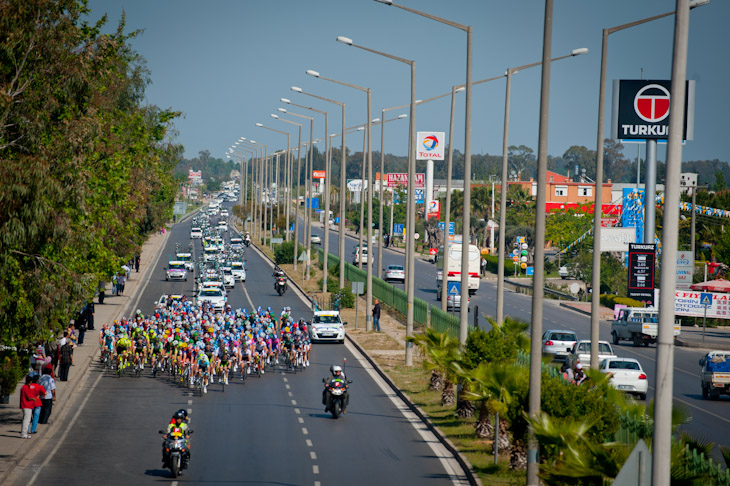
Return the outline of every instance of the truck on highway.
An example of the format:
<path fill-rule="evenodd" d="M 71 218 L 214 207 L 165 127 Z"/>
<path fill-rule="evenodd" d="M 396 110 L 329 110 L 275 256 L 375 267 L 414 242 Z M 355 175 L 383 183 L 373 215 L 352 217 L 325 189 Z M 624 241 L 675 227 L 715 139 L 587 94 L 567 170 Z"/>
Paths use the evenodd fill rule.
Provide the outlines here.
<path fill-rule="evenodd" d="M 718 400 L 720 394 L 730 394 L 730 352 L 724 351 L 711 351 L 698 361 L 701 367 L 700 377 L 701 379 L 701 387 L 703 399 L 707 399 Z"/>
<path fill-rule="evenodd" d="M 480 284 L 480 253 L 479 249 L 476 245 L 468 244 L 468 270 L 469 275 L 468 282 L 468 292 L 471 297 L 478 291 Z M 461 282 L 461 275 L 462 243 L 448 243 L 449 256 L 448 257 L 447 282 Z M 437 299 L 441 300 L 441 290 L 443 282 L 443 266 L 444 246 L 439 248 L 437 264 L 440 269 L 437 274 L 437 279 L 436 283 L 437 289 Z"/>
<path fill-rule="evenodd" d="M 637 347 L 643 344 L 645 346 L 656 342 L 658 331 L 658 310 L 654 308 L 625 307 L 619 310 L 618 316 L 612 323 L 612 328 L 611 333 L 614 345 L 618 345 L 621 340 L 629 340 Z M 675 321 L 674 328 L 674 333 L 675 339 L 680 333 L 680 324 Z"/>

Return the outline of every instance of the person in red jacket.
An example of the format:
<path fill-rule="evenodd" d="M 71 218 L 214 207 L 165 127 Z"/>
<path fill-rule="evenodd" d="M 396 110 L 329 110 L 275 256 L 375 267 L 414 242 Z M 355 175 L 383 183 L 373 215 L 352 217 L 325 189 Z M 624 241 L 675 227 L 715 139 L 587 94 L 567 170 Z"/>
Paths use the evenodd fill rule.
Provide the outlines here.
<path fill-rule="evenodd" d="M 37 383 L 38 377 L 33 377 L 29 374 L 26 378 L 26 382 L 20 390 L 20 408 L 23 412 L 23 417 L 21 434 L 22 438 L 30 439 L 31 437 L 29 430 L 34 409 L 40 401 L 40 397 L 45 395 L 46 391 L 42 386 Z"/>

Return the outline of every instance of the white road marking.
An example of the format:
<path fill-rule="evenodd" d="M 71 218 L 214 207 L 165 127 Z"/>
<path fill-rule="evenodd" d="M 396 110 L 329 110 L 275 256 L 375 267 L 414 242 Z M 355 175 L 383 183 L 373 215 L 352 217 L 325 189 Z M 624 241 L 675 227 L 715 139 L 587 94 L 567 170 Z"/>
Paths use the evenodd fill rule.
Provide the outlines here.
<path fill-rule="evenodd" d="M 35 473 L 28 483 L 28 486 L 33 485 L 42 469 L 49 464 L 55 454 L 64 442 L 68 434 L 73 428 L 77 420 L 89 399 L 92 395 L 94 390 L 104 375 L 101 372 L 89 390 L 86 396 L 67 426 L 66 429 L 60 439 L 56 441 L 56 445 L 48 455 L 42 464 L 37 469 Z"/>
<path fill-rule="evenodd" d="M 302 423 L 304 423 L 304 419 L 302 417 L 298 417 L 299 424 L 300 423 L 304 424 Z"/>
<path fill-rule="evenodd" d="M 289 381 L 288 380 L 286 377 L 283 377 L 283 380 L 285 383 Z"/>
<path fill-rule="evenodd" d="M 321 482 L 317 481 L 315 481 L 314 484 L 314 486 L 321 486 Z"/>
<path fill-rule="evenodd" d="M 293 394 L 290 390 L 288 393 L 289 398 L 290 397 L 294 396 L 293 395 Z"/>
<path fill-rule="evenodd" d="M 171 486 L 178 486 L 178 482 L 177 481 L 173 481 L 171 484 Z"/>
<path fill-rule="evenodd" d="M 191 414 L 192 412 L 192 408 L 188 408 L 187 411 L 188 414 Z"/>
<path fill-rule="evenodd" d="M 317 458 L 316 452 L 312 451 L 310 451 L 310 457 L 312 460 L 316 460 Z"/>
<path fill-rule="evenodd" d="M 193 401 L 192 400 L 188 400 L 188 405 L 192 405 Z"/>
<path fill-rule="evenodd" d="M 313 465 L 313 474 L 319 474 L 319 469 L 318 465 Z"/>
<path fill-rule="evenodd" d="M 294 411 L 296 414 L 300 414 L 301 413 L 299 409 L 297 408 L 295 408 Z"/>
<path fill-rule="evenodd" d="M 296 400 L 291 400 L 292 405 L 296 406 L 297 404 Z"/>
<path fill-rule="evenodd" d="M 304 442 L 306 443 L 308 447 L 313 447 L 312 441 L 308 439 Z"/>
<path fill-rule="evenodd" d="M 308 435 L 308 429 L 303 427 L 302 429 L 302 433 L 305 435 Z"/>
<path fill-rule="evenodd" d="M 288 384 L 286 384 L 285 387 L 285 389 L 288 389 L 286 390 L 290 389 L 290 385 Z"/>

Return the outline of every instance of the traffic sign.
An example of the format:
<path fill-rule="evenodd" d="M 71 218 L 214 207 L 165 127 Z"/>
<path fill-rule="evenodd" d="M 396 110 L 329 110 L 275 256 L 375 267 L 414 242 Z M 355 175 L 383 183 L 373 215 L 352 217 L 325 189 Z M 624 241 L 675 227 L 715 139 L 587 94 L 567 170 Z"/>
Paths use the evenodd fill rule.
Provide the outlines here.
<path fill-rule="evenodd" d="M 517 237 L 516 238 L 516 243 L 520 244 L 525 243 L 526 236 L 519 236 Z"/>
<path fill-rule="evenodd" d="M 455 231 L 455 222 L 451 221 L 450 223 L 449 221 L 449 235 L 454 235 Z M 439 222 L 437 226 L 440 231 L 444 232 L 445 228 L 445 222 Z"/>
<path fill-rule="evenodd" d="M 707 306 L 711 306 L 713 301 L 713 294 L 711 293 L 701 293 L 700 296 L 700 303 L 703 305 Z"/>
<path fill-rule="evenodd" d="M 298 259 L 298 261 L 306 262 L 310 260 L 309 259 L 308 255 L 305 250 L 303 250 Z"/>
<path fill-rule="evenodd" d="M 395 236 L 402 236 L 404 233 L 404 225 L 402 224 L 394 224 L 394 229 L 393 231 Z"/>
<path fill-rule="evenodd" d="M 461 293 L 461 283 L 459 282 L 448 282 L 447 287 L 448 291 L 448 295 L 460 295 Z"/>
<path fill-rule="evenodd" d="M 526 275 L 529 276 L 534 276 L 534 267 L 527 267 L 526 270 Z"/>

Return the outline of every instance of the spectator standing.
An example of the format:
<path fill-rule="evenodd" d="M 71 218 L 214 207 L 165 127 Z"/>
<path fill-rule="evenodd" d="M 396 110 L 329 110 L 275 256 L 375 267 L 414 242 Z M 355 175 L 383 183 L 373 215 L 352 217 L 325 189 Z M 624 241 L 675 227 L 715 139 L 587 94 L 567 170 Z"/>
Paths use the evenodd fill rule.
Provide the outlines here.
<path fill-rule="evenodd" d="M 98 300 L 99 304 L 103 304 L 103 303 L 105 296 L 105 288 L 106 284 L 105 280 L 101 280 L 98 285 Z"/>
<path fill-rule="evenodd" d="M 116 274 L 112 276 L 112 295 L 117 295 L 118 293 L 118 274 Z"/>
<path fill-rule="evenodd" d="M 135 254 L 134 263 L 135 270 L 138 274 L 140 266 L 140 262 L 141 258 L 139 254 L 137 254 L 136 256 Z"/>
<path fill-rule="evenodd" d="M 84 343 L 85 333 L 87 329 L 87 324 L 86 319 L 85 308 L 80 312 L 79 312 L 74 322 L 75 327 L 78 331 L 78 345 L 83 345 Z"/>
<path fill-rule="evenodd" d="M 70 340 L 67 340 L 65 344 L 61 347 L 60 352 L 60 368 L 59 375 L 60 381 L 68 381 L 68 376 L 70 367 L 73 363 L 73 346 Z"/>
<path fill-rule="evenodd" d="M 374 299 L 374 306 L 372 310 L 373 322 L 373 330 L 376 332 L 381 332 L 380 325 L 379 321 L 381 313 L 381 308 L 378 299 Z"/>
<path fill-rule="evenodd" d="M 386 248 L 388 247 L 389 239 L 389 235 L 387 232 L 384 236 L 384 247 Z"/>
<path fill-rule="evenodd" d="M 41 397 L 45 397 L 46 391 L 39 383 L 40 376 L 36 371 L 31 374 L 31 382 L 30 386 L 32 390 L 33 403 L 32 420 L 29 431 L 29 434 L 35 434 L 39 421 L 42 404 Z"/>
<path fill-rule="evenodd" d="M 118 277 L 118 295 L 123 295 L 124 290 L 126 282 L 126 278 L 127 278 L 125 274 L 120 274 Z"/>
<path fill-rule="evenodd" d="M 43 398 L 41 399 L 42 405 L 39 421 L 40 424 L 47 424 L 52 410 L 53 403 L 56 399 L 56 388 L 55 381 L 52 375 L 52 367 L 47 366 L 43 368 L 43 374 L 38 383 L 44 388 L 46 392 Z"/>
<path fill-rule="evenodd" d="M 484 276 L 486 275 L 487 262 L 485 258 L 483 257 L 481 257 L 480 265 L 481 269 L 481 275 Z"/>
<path fill-rule="evenodd" d="M 94 317 L 95 309 L 94 304 L 92 299 L 86 306 L 84 311 L 85 315 L 85 319 L 87 326 L 87 330 L 94 330 Z"/>
<path fill-rule="evenodd" d="M 25 439 L 30 439 L 29 429 L 30 427 L 34 405 L 33 395 L 34 391 L 31 386 L 32 380 L 31 375 L 26 376 L 25 384 L 21 387 L 20 394 L 20 408 L 23 414 L 21 434 L 21 437 Z"/>

